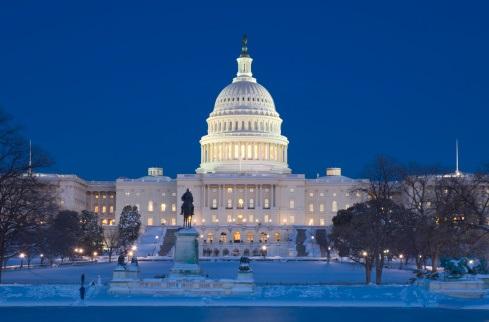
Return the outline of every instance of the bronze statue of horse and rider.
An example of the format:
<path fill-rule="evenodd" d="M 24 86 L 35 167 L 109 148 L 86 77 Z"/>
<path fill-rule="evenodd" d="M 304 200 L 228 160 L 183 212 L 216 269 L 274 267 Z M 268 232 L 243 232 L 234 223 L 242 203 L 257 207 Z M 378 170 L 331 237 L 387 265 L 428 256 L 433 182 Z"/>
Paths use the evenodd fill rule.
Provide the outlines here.
<path fill-rule="evenodd" d="M 191 228 L 192 221 L 192 217 L 194 214 L 193 196 L 189 189 L 187 189 L 185 193 L 182 195 L 181 200 L 182 200 L 181 213 L 184 217 L 184 222 L 183 227 L 186 228 Z"/>

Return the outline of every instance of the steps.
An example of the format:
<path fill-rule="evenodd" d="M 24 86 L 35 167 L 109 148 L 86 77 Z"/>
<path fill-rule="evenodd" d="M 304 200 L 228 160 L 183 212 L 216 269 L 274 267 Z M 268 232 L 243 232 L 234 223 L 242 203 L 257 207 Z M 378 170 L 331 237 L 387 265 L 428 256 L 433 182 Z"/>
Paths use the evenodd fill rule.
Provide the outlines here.
<path fill-rule="evenodd" d="M 138 238 L 136 255 L 139 257 L 153 256 L 157 255 L 165 236 L 167 228 L 162 226 L 147 226 L 143 234 Z"/>
<path fill-rule="evenodd" d="M 163 241 L 159 250 L 159 255 L 162 256 L 170 256 L 171 254 L 170 252 L 175 245 L 176 241 L 176 233 L 178 229 L 179 228 L 167 228 L 166 231 Z"/>

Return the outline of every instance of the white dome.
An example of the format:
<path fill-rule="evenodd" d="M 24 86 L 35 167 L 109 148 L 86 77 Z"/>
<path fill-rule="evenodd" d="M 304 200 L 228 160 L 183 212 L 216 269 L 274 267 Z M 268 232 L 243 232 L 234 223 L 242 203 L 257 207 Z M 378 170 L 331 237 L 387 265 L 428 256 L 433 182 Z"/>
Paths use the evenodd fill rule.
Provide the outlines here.
<path fill-rule="evenodd" d="M 285 174 L 291 172 L 287 164 L 287 153 L 288 141 L 286 137 L 281 134 L 281 128 L 282 120 L 276 111 L 273 99 L 269 92 L 252 77 L 251 67 L 252 59 L 248 54 L 245 42 L 241 54 L 237 60 L 238 64 L 238 72 L 232 83 L 225 87 L 217 97 L 214 107 L 207 120 L 208 126 L 208 133 L 200 139 L 201 149 L 201 163 L 197 173 L 264 173 Z"/>
<path fill-rule="evenodd" d="M 278 113 L 276 112 L 274 102 L 272 97 L 266 88 L 256 82 L 243 80 L 231 83 L 222 90 L 215 101 L 214 111 L 209 116 L 217 116 L 233 114 L 258 114 L 270 116 L 278 116 Z"/>

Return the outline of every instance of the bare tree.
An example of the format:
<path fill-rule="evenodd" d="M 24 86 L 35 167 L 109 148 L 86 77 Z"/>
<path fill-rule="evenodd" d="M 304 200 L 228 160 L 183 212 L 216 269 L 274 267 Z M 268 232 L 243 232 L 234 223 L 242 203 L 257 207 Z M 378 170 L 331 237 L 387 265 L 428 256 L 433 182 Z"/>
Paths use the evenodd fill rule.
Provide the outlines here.
<path fill-rule="evenodd" d="M 34 159 L 29 160 L 29 144 L 21 136 L 18 128 L 12 125 L 9 117 L 0 111 L 0 263 L 4 262 L 9 258 L 18 254 L 19 250 L 19 239 L 22 233 L 41 229 L 55 209 L 53 190 L 50 186 L 42 182 L 33 174 L 33 170 L 48 164 L 47 160 L 40 152 L 36 152 Z M 0 268 L 0 283 L 1 279 L 1 266 Z"/>
<path fill-rule="evenodd" d="M 107 251 L 108 256 L 109 258 L 109 262 L 113 261 L 112 260 L 112 257 L 114 253 L 119 247 L 119 231 L 118 226 L 107 226 L 104 228 L 103 235 L 103 241 L 104 247 Z"/>

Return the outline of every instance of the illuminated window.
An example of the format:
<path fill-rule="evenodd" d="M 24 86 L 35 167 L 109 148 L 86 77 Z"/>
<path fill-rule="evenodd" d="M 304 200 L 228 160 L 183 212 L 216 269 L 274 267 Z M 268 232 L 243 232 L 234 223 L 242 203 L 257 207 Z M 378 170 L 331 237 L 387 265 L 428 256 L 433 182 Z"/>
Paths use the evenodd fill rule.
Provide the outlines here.
<path fill-rule="evenodd" d="M 95 196 L 96 199 L 99 199 L 99 195 L 97 193 Z"/>
<path fill-rule="evenodd" d="M 347 192 L 346 191 L 345 196 L 349 197 L 351 195 L 349 194 L 351 193 Z"/>
<path fill-rule="evenodd" d="M 324 212 L 324 204 L 321 203 L 319 207 L 320 212 Z"/>
<path fill-rule="evenodd" d="M 239 200 L 238 198 L 238 209 L 243 209 L 244 207 L 244 200 L 240 198 Z"/>
<path fill-rule="evenodd" d="M 219 241 L 222 243 L 228 242 L 227 241 L 227 234 L 224 232 L 222 232 L 219 237 Z"/>
<path fill-rule="evenodd" d="M 351 207 L 349 206 L 351 205 L 347 204 L 345 205 L 345 209 L 347 209 Z"/>
<path fill-rule="evenodd" d="M 338 208 L 337 203 L 338 202 L 334 201 L 332 203 L 332 208 L 331 208 L 333 212 L 337 212 Z"/>
<path fill-rule="evenodd" d="M 292 194 L 294 192 L 294 188 L 290 188 L 289 190 Z"/>
<path fill-rule="evenodd" d="M 309 195 L 311 197 L 315 196 L 314 195 L 314 193 L 310 192 Z"/>
<path fill-rule="evenodd" d="M 218 221 L 217 215 L 213 214 L 212 217 L 212 222 L 217 223 Z"/>
<path fill-rule="evenodd" d="M 166 224 L 166 219 L 162 218 L 160 220 L 160 224 L 163 224 L 161 225 Z"/>
<path fill-rule="evenodd" d="M 176 204 L 173 203 L 171 209 L 172 207 L 172 212 L 176 212 Z"/>
<path fill-rule="evenodd" d="M 231 215 L 227 215 L 227 222 L 232 222 L 232 216 Z"/>
<path fill-rule="evenodd" d="M 309 212 L 313 212 L 314 210 L 314 206 L 311 202 L 309 205 Z"/>
<path fill-rule="evenodd" d="M 153 218 L 152 217 L 148 217 L 147 221 L 147 225 L 150 226 L 154 225 L 153 224 Z"/>
<path fill-rule="evenodd" d="M 336 193 L 333 193 L 334 198 L 336 195 Z"/>
<path fill-rule="evenodd" d="M 320 196 L 323 197 L 324 195 L 323 191 L 322 193 L 321 191 Z"/>
<path fill-rule="evenodd" d="M 174 192 L 173 191 L 172 196 L 176 196 L 176 193 Z"/>
<path fill-rule="evenodd" d="M 228 199 L 227 202 L 227 208 L 230 209 L 232 208 L 232 199 Z"/>
<path fill-rule="evenodd" d="M 294 224 L 295 222 L 295 216 L 289 216 L 289 220 L 290 224 Z"/>
<path fill-rule="evenodd" d="M 115 220 L 113 219 L 112 218 L 109 222 L 109 225 L 114 225 L 115 224 Z"/>
<path fill-rule="evenodd" d="M 160 208 L 161 212 L 165 212 L 166 210 L 166 204 L 165 203 L 161 203 L 160 206 Z"/>
<path fill-rule="evenodd" d="M 213 241 L 213 233 L 208 233 L 207 236 L 207 241 L 208 243 L 212 243 Z"/>
<path fill-rule="evenodd" d="M 236 242 L 241 242 L 241 235 L 239 231 L 237 231 L 233 233 L 233 241 Z"/>
<path fill-rule="evenodd" d="M 247 241 L 251 243 L 252 242 L 254 241 L 254 236 L 253 232 L 248 232 L 247 235 Z"/>
<path fill-rule="evenodd" d="M 249 206 L 247 206 L 251 209 L 254 209 L 254 200 L 255 199 L 251 198 L 249 200 Z"/>
<path fill-rule="evenodd" d="M 171 218 L 171 225 L 176 225 L 176 218 Z"/>
<path fill-rule="evenodd" d="M 114 195 L 111 194 L 110 197 L 112 200 L 114 197 Z"/>
<path fill-rule="evenodd" d="M 228 188 L 227 191 L 228 193 L 232 193 L 233 189 L 232 188 Z"/>
<path fill-rule="evenodd" d="M 291 199 L 290 201 L 289 199 L 289 207 L 290 209 L 294 209 L 295 207 L 295 200 Z"/>
<path fill-rule="evenodd" d="M 252 223 L 254 221 L 254 217 L 251 213 L 248 218 L 249 218 L 249 222 Z"/>
<path fill-rule="evenodd" d="M 314 225 L 314 219 L 312 218 L 310 218 L 308 224 L 309 225 L 311 226 Z"/>
<path fill-rule="evenodd" d="M 217 209 L 217 199 L 213 198 L 215 199 L 212 199 L 212 209 Z"/>
<path fill-rule="evenodd" d="M 97 213 L 99 212 L 99 207 L 97 206 L 94 207 L 94 212 Z"/>
<path fill-rule="evenodd" d="M 130 196 L 130 192 L 128 191 L 126 191 L 125 194 L 126 196 Z"/>
<path fill-rule="evenodd" d="M 265 209 L 269 209 L 270 207 L 269 200 L 270 199 L 266 198 L 264 200 L 264 207 Z"/>
<path fill-rule="evenodd" d="M 106 199 L 106 195 L 102 195 L 102 198 L 105 199 Z"/>
<path fill-rule="evenodd" d="M 106 206 L 102 206 L 102 213 L 106 213 Z"/>
<path fill-rule="evenodd" d="M 260 235 L 260 240 L 262 243 L 266 243 L 268 240 L 268 234 L 264 232 L 261 232 Z"/>
<path fill-rule="evenodd" d="M 267 223 L 269 222 L 269 215 L 265 215 L 264 218 L 264 222 Z"/>
<path fill-rule="evenodd" d="M 149 212 L 153 212 L 154 210 L 154 208 L 153 201 L 149 200 L 151 201 L 148 201 L 148 206 L 147 208 Z"/>
<path fill-rule="evenodd" d="M 325 221 L 324 218 L 320 218 L 320 225 L 324 226 L 325 225 Z"/>
<path fill-rule="evenodd" d="M 274 235 L 274 239 L 276 242 L 280 242 L 280 236 L 281 238 L 280 232 L 275 232 Z"/>
<path fill-rule="evenodd" d="M 114 207 L 112 206 L 110 206 L 109 211 L 111 213 L 115 212 L 114 211 Z"/>
<path fill-rule="evenodd" d="M 107 225 L 108 223 L 107 219 L 103 219 L 102 222 L 103 225 Z"/>

